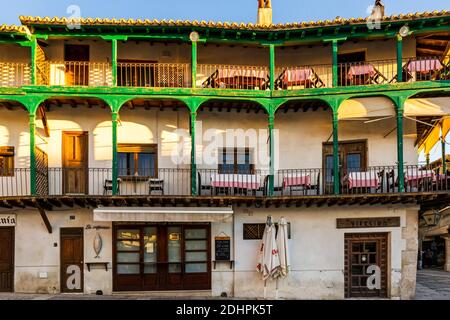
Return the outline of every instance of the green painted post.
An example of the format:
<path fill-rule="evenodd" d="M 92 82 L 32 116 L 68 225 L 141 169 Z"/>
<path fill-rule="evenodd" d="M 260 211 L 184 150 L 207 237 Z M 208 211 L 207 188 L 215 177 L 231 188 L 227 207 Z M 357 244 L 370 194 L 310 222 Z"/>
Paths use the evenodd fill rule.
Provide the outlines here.
<path fill-rule="evenodd" d="M 32 197 L 37 195 L 36 186 L 36 177 L 37 179 L 36 170 L 36 157 L 35 150 L 36 146 L 35 137 L 36 126 L 35 121 L 36 121 L 36 117 L 35 113 L 30 113 L 29 116 L 29 123 L 30 145 L 30 189 Z"/>
<path fill-rule="evenodd" d="M 338 85 L 338 42 L 337 40 L 333 40 L 332 43 L 332 85 L 333 87 L 337 87 Z"/>
<path fill-rule="evenodd" d="M 274 139 L 274 115 L 269 115 L 268 127 L 269 131 L 269 150 L 270 162 L 268 188 L 268 196 L 273 196 L 274 192 Z"/>
<path fill-rule="evenodd" d="M 402 39 L 403 39 L 399 34 L 397 37 L 397 81 L 399 82 L 403 82 L 403 43 Z"/>
<path fill-rule="evenodd" d="M 399 192 L 404 192 L 404 166 L 403 143 L 403 126 L 404 106 L 404 102 L 402 99 L 398 99 L 397 106 L 397 150 L 398 172 L 398 182 Z"/>
<path fill-rule="evenodd" d="M 270 90 L 273 91 L 274 91 L 275 87 L 275 46 L 274 44 L 270 44 L 269 46 L 270 50 Z"/>
<path fill-rule="evenodd" d="M 442 172 L 444 175 L 447 171 L 446 156 L 446 147 L 445 140 L 443 140 L 441 141 L 442 153 Z"/>
<path fill-rule="evenodd" d="M 191 73 L 192 83 L 192 88 L 196 88 L 197 70 L 197 43 L 196 41 L 192 41 L 191 43 L 192 47 L 192 54 L 191 69 L 192 75 Z"/>
<path fill-rule="evenodd" d="M 337 111 L 333 111 L 333 186 L 334 194 L 337 195 L 339 194 L 340 184 L 339 160 L 339 151 L 338 130 L 338 113 Z"/>
<path fill-rule="evenodd" d="M 197 176 L 196 155 L 196 121 L 197 113 L 195 112 L 191 112 L 190 124 L 191 138 L 191 192 L 192 196 L 196 196 L 198 195 L 197 186 Z"/>
<path fill-rule="evenodd" d="M 117 46 L 117 39 L 113 39 L 111 40 L 112 44 L 112 82 L 113 80 L 112 86 L 117 86 L 117 55 L 118 51 Z"/>
<path fill-rule="evenodd" d="M 34 36 L 31 41 L 31 84 L 36 86 L 37 82 L 37 40 Z"/>
<path fill-rule="evenodd" d="M 446 174 L 447 170 L 446 159 L 446 147 L 445 138 L 443 135 L 443 131 L 441 131 L 441 139 L 442 157 L 442 166 L 443 174 Z M 441 124 L 441 130 L 443 130 L 442 123 Z"/>
<path fill-rule="evenodd" d="M 112 195 L 117 195 L 118 193 L 118 155 L 117 130 L 118 116 L 118 112 L 114 111 L 112 113 Z"/>

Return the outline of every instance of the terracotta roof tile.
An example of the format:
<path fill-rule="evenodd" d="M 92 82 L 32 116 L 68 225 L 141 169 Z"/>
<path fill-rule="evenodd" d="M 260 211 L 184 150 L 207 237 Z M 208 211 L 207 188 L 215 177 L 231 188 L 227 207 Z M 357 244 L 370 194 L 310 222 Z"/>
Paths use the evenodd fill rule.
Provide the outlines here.
<path fill-rule="evenodd" d="M 19 33 L 28 34 L 29 32 L 28 28 L 26 26 L 22 26 L 10 25 L 2 24 L 4 25 L 0 25 L 0 32 L 17 33 Z"/>
<path fill-rule="evenodd" d="M 97 18 L 89 18 L 71 19 L 55 17 L 54 18 L 44 17 L 21 16 L 20 20 L 24 26 L 41 24 L 44 25 L 63 25 L 69 22 L 74 23 L 79 23 L 82 25 L 97 25 L 120 26 L 195 26 L 230 29 L 255 30 L 280 30 L 285 29 L 327 26 L 364 23 L 368 19 L 363 17 L 346 19 L 338 17 L 332 20 L 323 20 L 304 22 L 284 23 L 275 24 L 268 26 L 260 25 L 251 23 L 247 23 L 202 21 L 195 20 L 191 21 L 187 20 L 175 20 L 139 19 L 127 19 L 123 18 L 119 19 Z M 440 11 L 436 11 L 430 12 L 420 12 L 387 16 L 383 18 L 383 22 L 393 21 L 410 20 L 428 18 L 443 16 L 450 16 L 450 11 L 446 10 Z"/>

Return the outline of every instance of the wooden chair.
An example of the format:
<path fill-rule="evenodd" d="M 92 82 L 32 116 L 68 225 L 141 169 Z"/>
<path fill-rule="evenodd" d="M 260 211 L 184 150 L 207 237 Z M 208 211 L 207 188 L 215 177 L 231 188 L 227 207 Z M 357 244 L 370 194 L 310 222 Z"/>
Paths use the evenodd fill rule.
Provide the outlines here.
<path fill-rule="evenodd" d="M 219 74 L 219 70 L 217 69 L 202 83 L 202 87 L 205 88 L 217 88 L 218 86 L 217 81 L 216 81 Z"/>
<path fill-rule="evenodd" d="M 402 68 L 402 81 L 405 82 L 409 82 L 409 80 L 413 79 L 414 76 L 413 75 L 409 70 L 409 63 L 411 62 L 411 58 Z M 397 74 L 389 81 L 390 85 L 392 83 L 397 83 L 398 81 L 398 74 Z"/>
<path fill-rule="evenodd" d="M 314 88 L 320 88 L 325 87 L 325 83 L 323 82 L 319 76 L 315 71 L 313 68 L 311 68 L 312 72 L 312 77 L 311 81 L 313 89 Z"/>
<path fill-rule="evenodd" d="M 387 82 L 388 82 L 388 80 L 377 68 L 373 67 L 375 74 L 374 75 L 369 77 L 369 84 L 381 84 Z"/>
<path fill-rule="evenodd" d="M 316 191 L 316 195 L 319 195 L 320 193 L 320 172 L 318 172 L 317 177 L 316 184 L 311 184 L 311 185 L 306 187 L 305 190 L 307 191 L 311 190 L 315 190 Z"/>
<path fill-rule="evenodd" d="M 104 187 L 103 195 L 107 195 L 107 194 L 110 190 L 112 194 L 113 186 L 113 181 L 108 179 L 104 181 L 104 184 L 103 189 Z M 117 194 L 121 195 L 120 194 L 120 185 L 122 181 L 119 177 L 117 180 Z"/>
<path fill-rule="evenodd" d="M 162 196 L 163 194 L 164 196 L 164 180 L 155 178 L 150 178 L 149 180 L 148 178 L 149 188 L 149 194 L 151 195 L 153 191 L 160 191 Z"/>
<path fill-rule="evenodd" d="M 395 172 L 392 168 L 392 170 L 388 172 L 386 172 L 386 185 L 388 194 L 390 192 L 394 193 L 395 192 L 395 188 L 398 184 L 398 180 L 396 180 L 395 176 Z"/>
<path fill-rule="evenodd" d="M 209 191 L 210 195 L 212 195 L 212 191 L 213 189 L 211 185 L 203 185 L 202 182 L 202 178 L 200 172 L 198 172 L 197 177 L 198 192 L 200 196 L 203 195 L 202 191 Z"/>
<path fill-rule="evenodd" d="M 450 80 L 450 58 L 447 56 L 445 56 L 440 59 L 441 65 L 442 63 L 442 68 L 434 73 L 432 77 L 433 80 Z"/>
<path fill-rule="evenodd" d="M 379 180 L 379 184 L 376 190 L 376 191 L 380 190 L 381 194 L 382 192 L 383 194 L 384 186 L 385 171 L 384 169 L 380 171 L 377 174 Z"/>

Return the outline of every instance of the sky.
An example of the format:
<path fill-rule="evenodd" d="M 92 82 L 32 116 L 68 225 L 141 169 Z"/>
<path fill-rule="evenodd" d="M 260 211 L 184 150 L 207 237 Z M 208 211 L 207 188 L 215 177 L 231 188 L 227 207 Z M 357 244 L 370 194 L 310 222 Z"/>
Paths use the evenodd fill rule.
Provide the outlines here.
<path fill-rule="evenodd" d="M 256 16 L 257 0 L 126 0 L 14 0 L 0 0 L 0 24 L 19 24 L 18 16 L 22 15 L 43 16 L 71 16 L 67 12 L 67 8 L 71 5 L 77 5 L 81 10 L 81 17 L 124 18 L 177 19 L 225 21 L 240 22 L 255 22 Z M 272 0 L 274 23 L 280 23 L 306 21 L 324 19 L 332 19 L 338 16 L 345 18 L 367 16 L 367 8 L 376 1 L 372 0 Z M 386 14 L 392 14 L 450 9 L 450 0 L 382 0 L 386 7 Z"/>
<path fill-rule="evenodd" d="M 81 17 L 161 19 L 204 20 L 238 22 L 256 22 L 257 0 L 141 0 L 6 0 L 0 0 L 0 24 L 20 24 L 18 19 L 19 15 L 71 17 L 72 12 L 67 9 L 73 5 L 79 6 Z M 338 16 L 345 18 L 356 17 L 365 17 L 369 15 L 368 8 L 375 0 L 272 0 L 273 14 L 274 23 L 281 23 L 307 21 L 323 19 L 333 19 Z M 387 15 L 439 10 L 450 10 L 450 0 L 383 0 Z M 441 157 L 440 144 L 431 151 L 430 157 L 432 161 Z M 447 152 L 450 152 L 450 145 L 447 145 Z M 423 153 L 419 158 L 424 161 Z M 450 135 L 446 138 L 450 142 Z"/>

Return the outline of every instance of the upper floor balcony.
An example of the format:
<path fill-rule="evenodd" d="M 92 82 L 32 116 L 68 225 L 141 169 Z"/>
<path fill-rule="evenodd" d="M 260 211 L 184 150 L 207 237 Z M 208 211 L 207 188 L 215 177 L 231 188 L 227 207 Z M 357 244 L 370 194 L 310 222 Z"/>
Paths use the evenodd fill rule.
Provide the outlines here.
<path fill-rule="evenodd" d="M 192 88 L 191 64 L 187 63 L 141 63 L 117 63 L 117 87 L 158 88 Z M 113 86 L 113 64 L 102 62 L 57 61 L 48 61 L 38 69 L 39 85 L 56 86 L 87 86 L 92 87 Z M 199 64 L 195 83 L 197 88 L 227 89 L 242 90 L 267 90 L 271 89 L 270 71 L 268 67 L 258 66 L 207 64 Z M 337 65 L 337 75 L 336 86 L 341 87 L 389 84 L 398 83 L 397 59 L 342 63 Z M 298 90 L 318 88 L 333 88 L 333 66 L 329 64 L 315 65 L 284 66 L 275 68 L 274 90 Z M 403 59 L 401 71 L 402 73 L 401 82 L 412 82 L 450 80 L 450 57 L 415 57 Z M 27 63 L 0 62 L 0 87 L 19 87 L 31 84 L 31 65 Z"/>

